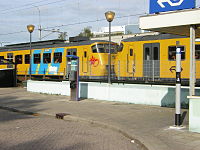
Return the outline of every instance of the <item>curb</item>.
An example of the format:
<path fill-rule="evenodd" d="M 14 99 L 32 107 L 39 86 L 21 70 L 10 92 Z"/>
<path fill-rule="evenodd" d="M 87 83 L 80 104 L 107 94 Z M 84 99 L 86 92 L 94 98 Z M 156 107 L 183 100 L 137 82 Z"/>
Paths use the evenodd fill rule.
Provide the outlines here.
<path fill-rule="evenodd" d="M 86 119 L 74 116 L 71 116 L 71 114 L 69 114 L 62 119 L 65 121 L 69 121 L 84 122 L 88 123 L 92 125 L 96 125 L 96 126 L 112 130 L 113 131 L 120 133 L 120 134 L 134 142 L 140 150 L 149 150 L 145 145 L 135 138 L 130 135 L 124 131 L 114 126 L 109 125 L 102 122 Z M 7 111 L 15 112 L 27 115 L 39 116 L 43 116 L 56 117 L 52 115 L 47 113 L 41 113 L 33 112 L 29 111 L 21 110 L 18 109 L 5 106 L 0 106 L 0 109 L 9 110 Z"/>

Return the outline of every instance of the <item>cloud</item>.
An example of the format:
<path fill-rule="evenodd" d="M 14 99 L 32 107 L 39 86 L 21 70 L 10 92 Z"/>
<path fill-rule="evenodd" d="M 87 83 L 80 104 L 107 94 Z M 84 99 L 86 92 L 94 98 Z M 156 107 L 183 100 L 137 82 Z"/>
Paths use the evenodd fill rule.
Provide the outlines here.
<path fill-rule="evenodd" d="M 34 24 L 37 28 L 39 24 L 39 18 L 43 28 L 70 24 L 89 21 L 94 20 L 105 19 L 104 13 L 109 10 L 115 11 L 117 20 L 116 18 L 112 23 L 114 25 L 123 25 L 127 24 L 128 20 L 132 23 L 138 23 L 138 16 L 122 17 L 123 16 L 133 15 L 138 14 L 143 14 L 144 12 L 148 12 L 148 6 L 149 0 L 66 0 L 61 2 L 53 3 L 52 2 L 59 1 L 57 0 L 50 0 L 46 1 L 38 0 L 27 0 L 26 2 L 21 0 L 14 0 L 10 1 L 0 0 L 1 5 L 0 12 L 0 33 L 8 33 L 18 31 L 26 31 L 26 24 Z M 97 21 L 93 23 L 77 24 L 75 25 L 59 27 L 61 31 L 67 31 L 69 36 L 76 35 L 81 32 L 84 27 L 91 26 L 94 31 L 100 28 L 108 25 L 106 20 L 102 21 Z M 0 40 L 4 40 L 16 42 L 22 42 L 27 40 L 27 33 L 21 33 L 17 34 L 2 36 L 0 34 Z M 38 31 L 36 30 L 33 34 L 33 39 L 38 41 Z M 53 34 L 47 38 L 56 38 L 58 34 Z M 200 5 L 200 0 L 197 0 L 197 5 Z M 30 3 L 34 3 L 34 6 L 29 6 Z M 44 5 L 42 4 L 47 4 L 48 2 L 53 4 Z M 6 8 L 9 11 L 5 11 Z M 38 17 L 40 13 L 40 18 Z M 46 34 L 47 32 L 43 33 Z"/>

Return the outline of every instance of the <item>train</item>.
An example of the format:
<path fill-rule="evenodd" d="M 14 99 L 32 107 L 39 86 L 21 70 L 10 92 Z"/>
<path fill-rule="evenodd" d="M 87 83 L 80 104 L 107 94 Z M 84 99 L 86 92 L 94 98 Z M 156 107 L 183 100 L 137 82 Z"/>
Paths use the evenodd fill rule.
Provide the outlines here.
<path fill-rule="evenodd" d="M 115 60 L 115 73 L 119 80 L 123 80 L 131 82 L 153 83 L 168 84 L 175 84 L 176 72 L 176 47 L 181 48 L 181 63 L 182 69 L 181 76 L 183 85 L 189 85 L 190 59 L 190 40 L 187 36 L 183 36 L 168 34 L 156 34 L 158 35 L 137 36 L 122 40 L 118 49 L 117 56 Z M 200 42 L 196 42 L 195 50 L 196 64 L 196 84 L 200 86 Z"/>
<path fill-rule="evenodd" d="M 32 42 L 30 48 L 30 43 L 22 43 L 9 45 L 0 48 L 0 59 L 6 59 L 13 62 L 17 65 L 17 74 L 19 80 L 24 80 L 28 79 L 30 75 L 34 79 L 41 79 L 39 78 L 48 79 L 67 79 L 68 75 L 67 62 L 67 55 L 75 55 L 79 57 L 80 65 L 79 71 L 80 79 L 84 79 L 103 80 L 108 77 L 107 70 L 108 68 L 109 42 L 104 40 L 84 40 L 84 38 L 74 38 L 70 42 L 66 42 L 63 40 L 52 40 L 46 41 Z M 111 64 L 113 67 L 114 63 L 115 55 L 117 54 L 117 50 L 118 44 L 111 41 Z M 4 65 L 0 65 L 0 68 L 8 68 L 13 66 Z"/>
<path fill-rule="evenodd" d="M 181 74 L 182 80 L 182 84 L 189 85 L 190 51 L 190 40 L 188 37 L 169 34 L 157 34 L 155 35 L 136 36 L 122 40 L 119 44 L 111 41 L 111 53 L 109 56 L 109 41 L 103 40 L 76 40 L 68 42 L 61 40 L 54 40 L 34 42 L 32 43 L 32 47 L 30 50 L 30 43 L 23 43 L 8 45 L 0 48 L 0 59 L 6 59 L 15 62 L 17 65 L 17 73 L 19 78 L 27 79 L 31 73 L 33 78 L 52 79 L 67 79 L 67 55 L 75 55 L 79 57 L 80 64 L 79 71 L 80 80 L 98 81 L 107 82 L 108 78 L 108 69 L 111 64 L 111 81 L 114 82 L 139 83 L 162 84 L 175 84 L 176 73 L 175 69 L 176 63 L 176 48 L 177 46 L 181 48 L 181 62 L 182 70 Z M 196 85 L 200 85 L 200 42 L 196 42 L 195 50 L 196 64 Z M 5 65 L 0 65 L 0 68 L 9 67 Z M 110 57 L 111 61 L 109 65 L 108 57 Z M 31 62 L 31 71 L 30 68 L 30 60 Z M 31 59 L 29 58 L 31 53 Z"/>

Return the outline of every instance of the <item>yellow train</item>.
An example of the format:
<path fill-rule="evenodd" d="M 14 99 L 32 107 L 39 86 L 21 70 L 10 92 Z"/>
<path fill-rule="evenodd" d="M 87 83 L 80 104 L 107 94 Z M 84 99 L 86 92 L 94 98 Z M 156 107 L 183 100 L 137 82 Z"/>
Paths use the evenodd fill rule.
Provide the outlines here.
<path fill-rule="evenodd" d="M 175 84 L 175 69 L 176 63 L 175 59 L 176 49 L 176 43 L 178 42 L 182 52 L 182 59 L 181 63 L 182 67 L 181 77 L 184 84 L 188 84 L 189 79 L 190 57 L 190 42 L 189 38 L 181 36 L 166 34 L 160 34 L 156 35 L 139 36 L 126 39 L 121 42 L 120 46 L 112 41 L 111 46 L 111 54 L 112 82 L 135 82 L 150 83 Z M 109 41 L 93 40 L 77 42 L 66 43 L 60 40 L 49 40 L 51 41 L 33 42 L 32 45 L 31 74 L 33 77 L 48 78 L 55 78 L 66 79 L 67 75 L 67 55 L 74 55 L 78 56 L 80 61 L 79 73 L 81 81 L 84 79 L 107 80 L 108 74 L 108 63 Z M 23 43 L 17 44 L 10 45 L 0 48 L 0 59 L 7 59 L 16 63 L 17 65 L 17 73 L 19 77 L 28 77 L 30 73 L 30 52 L 29 43 Z M 196 42 L 196 83 L 200 86 L 200 42 Z M 9 68 L 9 65 L 0 65 L 0 68 Z"/>
<path fill-rule="evenodd" d="M 7 59 L 16 63 L 17 65 L 17 72 L 18 76 L 29 78 L 30 71 L 33 77 L 52 78 L 62 78 L 62 79 L 67 77 L 67 55 L 75 55 L 79 57 L 80 63 L 80 71 L 79 71 L 81 79 L 106 79 L 108 75 L 107 67 L 108 69 L 108 63 L 109 41 L 97 40 L 80 41 L 67 43 L 61 40 L 49 40 L 51 41 L 33 42 L 32 45 L 32 49 L 30 50 L 29 43 L 25 43 L 9 45 L 0 48 L 0 59 Z M 114 65 L 115 57 L 117 50 L 118 44 L 111 42 L 111 52 L 112 54 L 111 65 Z M 7 68 L 12 67 L 7 65 L 0 65 L 0 69 L 3 68 Z M 30 68 L 30 51 L 32 52 L 31 65 L 31 71 Z"/>
<path fill-rule="evenodd" d="M 188 84 L 190 68 L 190 42 L 189 38 L 181 36 L 166 34 L 159 34 L 157 35 L 139 36 L 126 39 L 122 41 L 119 47 L 117 56 L 115 60 L 115 72 L 118 80 L 128 80 L 140 82 L 154 82 L 167 84 L 170 83 L 175 83 L 175 77 L 176 73 L 175 69 L 176 63 L 175 59 L 176 51 L 176 42 L 179 42 L 179 46 L 181 47 L 182 61 L 181 60 L 182 70 L 181 75 L 183 83 Z M 200 42 L 196 42 L 196 49 L 195 53 L 196 57 L 196 80 L 198 84 L 200 78 Z"/>

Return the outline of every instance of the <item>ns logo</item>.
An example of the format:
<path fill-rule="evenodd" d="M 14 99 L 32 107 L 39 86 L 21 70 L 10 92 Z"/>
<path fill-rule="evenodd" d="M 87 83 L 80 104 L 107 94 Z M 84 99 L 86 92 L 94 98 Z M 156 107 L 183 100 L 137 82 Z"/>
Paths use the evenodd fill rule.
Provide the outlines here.
<path fill-rule="evenodd" d="M 168 3 L 169 5 L 173 7 L 174 6 L 180 6 L 183 2 L 185 0 L 157 0 L 157 3 L 161 6 L 159 7 L 165 8 L 165 5 L 162 3 Z"/>

